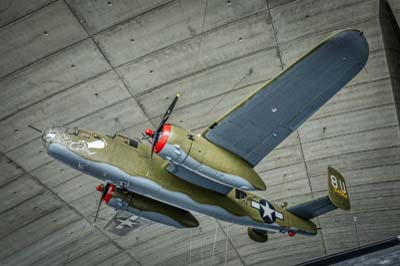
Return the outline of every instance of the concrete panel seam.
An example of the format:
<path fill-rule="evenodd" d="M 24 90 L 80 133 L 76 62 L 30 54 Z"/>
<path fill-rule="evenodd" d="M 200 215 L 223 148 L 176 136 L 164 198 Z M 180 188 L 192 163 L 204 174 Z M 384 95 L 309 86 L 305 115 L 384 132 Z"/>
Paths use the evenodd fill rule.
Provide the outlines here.
<path fill-rule="evenodd" d="M 15 229 L 0 237 L 0 241 L 1 240 L 14 233 L 17 232 L 22 229 L 29 226 L 35 222 L 60 209 L 63 207 L 67 206 L 65 205 L 61 205 L 49 211 L 50 212 L 45 212 L 44 214 L 39 216 L 33 220 Z M 7 258 L 20 251 L 18 250 L 2 258 L 3 259 Z M 39 240 L 34 241 L 30 244 L 25 247 L 28 247 L 42 240 L 41 239 L 37 239 Z M 48 234 L 49 235 L 50 235 L 58 230 L 54 231 L 53 231 Z M 81 219 L 80 216 L 79 219 Z M 72 222 L 74 222 L 73 220 Z"/>
<path fill-rule="evenodd" d="M 355 151 L 351 152 L 343 153 L 337 155 L 331 156 L 321 157 L 317 159 L 307 160 L 307 162 L 311 162 L 328 159 L 331 158 L 339 157 L 345 155 L 350 155 L 360 153 L 362 153 L 376 151 L 389 148 L 395 148 L 400 147 L 400 145 L 392 145 L 394 146 L 386 147 L 376 148 L 372 149 L 368 149 L 360 151 Z"/>
<path fill-rule="evenodd" d="M 16 175 L 12 177 L 13 178 L 4 183 L 0 185 L 0 189 L 1 189 L 9 185 L 10 183 L 14 182 L 22 177 L 27 173 L 23 172 L 21 173 Z"/>
<path fill-rule="evenodd" d="M 1 77 L 0 76 L 0 80 L 20 71 L 21 71 L 36 63 L 46 59 L 72 46 L 76 45 L 89 39 L 92 39 L 98 35 L 107 31 L 129 20 L 132 20 L 142 15 L 143 14 L 138 14 L 140 15 L 135 16 L 117 24 L 110 27 L 106 28 L 99 32 L 95 34 L 82 39 L 63 48 L 53 52 L 39 59 L 9 73 Z M 152 54 L 174 46 L 174 45 L 178 45 L 183 42 L 188 41 L 199 36 L 200 35 L 196 35 L 191 37 L 170 45 L 157 50 L 143 56 L 130 61 L 115 67 L 115 68 L 131 63 L 136 61 L 134 60 L 140 60 L 147 56 L 152 55 Z M 222 25 L 204 32 L 201 34 L 206 34 L 208 33 L 230 25 L 257 15 L 266 11 L 265 9 L 261 11 L 241 18 L 233 21 L 231 21 Z M 77 18 L 74 12 L 71 11 L 73 15 Z M 176 0 L 172 0 L 171 2 L 177 1 Z M 150 10 L 146 12 L 152 12 Z M 80 23 L 80 20 L 77 21 Z M 83 29 L 86 29 L 83 27 L 82 25 Z"/>
<path fill-rule="evenodd" d="M 131 21 L 138 17 L 142 16 L 148 13 L 150 13 L 158 9 L 162 9 L 162 8 L 171 4 L 177 1 L 178 0 L 173 0 L 163 3 L 160 4 L 156 6 L 143 11 L 143 12 L 140 13 L 127 18 L 115 24 L 101 30 L 92 34 L 89 34 L 89 36 L 95 36 L 95 35 L 114 28 L 115 27 L 119 25 L 122 25 Z M 71 13 L 72 11 L 75 15 L 76 14 L 74 8 L 71 7 Z M 81 20 L 77 14 L 76 16 L 79 21 L 81 21 Z M 89 29 L 87 29 L 82 25 L 87 32 L 89 33 Z M 62 0 L 64 1 L 66 0 Z"/>
<path fill-rule="evenodd" d="M 399 175 L 399 179 L 391 180 L 382 181 L 376 182 L 371 182 L 362 184 L 352 185 L 348 185 L 347 187 L 355 188 L 360 187 L 362 187 L 366 185 L 372 185 L 385 184 L 396 183 L 400 182 L 400 177 Z M 376 199 L 376 196 L 364 196 L 363 199 Z M 315 192 L 322 192 L 326 190 L 324 190 L 319 190 Z M 396 165 L 400 165 L 400 164 L 396 164 Z M 397 193 L 396 194 L 397 196 Z"/>
<path fill-rule="evenodd" d="M 7 27 L 11 27 L 14 24 L 16 24 L 35 14 L 36 12 L 37 14 L 40 10 L 44 9 L 58 1 L 60 0 L 54 0 L 39 8 L 29 13 L 6 24 L 1 27 L 0 26 L 0 31 L 7 28 Z"/>
<path fill-rule="evenodd" d="M 306 160 L 305 161 L 304 151 L 303 149 L 301 137 L 299 133 L 299 131 L 297 128 L 296 133 L 297 131 L 297 136 L 299 140 L 299 145 L 301 153 L 302 159 L 304 163 L 306 174 L 310 190 L 312 199 L 315 199 L 315 197 L 312 186 L 308 168 Z M 324 250 L 324 254 L 327 255 L 327 251 L 325 241 L 322 232 L 322 230 L 320 230 L 320 236 L 322 241 L 322 245 Z M 317 217 L 317 220 L 319 226 L 320 224 L 319 217 Z"/>
<path fill-rule="evenodd" d="M 99 243 L 101 244 L 96 245 L 84 253 L 77 256 L 77 257 L 70 259 L 67 258 L 64 262 L 62 266 L 67 265 L 77 260 L 78 259 L 83 257 L 93 251 L 109 244 L 114 244 L 109 240 L 103 243 Z M 73 242 L 75 243 L 79 242 L 80 238 Z M 71 250 L 70 252 L 72 253 L 73 251 Z M 118 252 L 119 251 L 115 252 L 118 253 Z"/>
<path fill-rule="evenodd" d="M 393 211 L 400 210 L 400 207 L 396 207 L 394 208 L 386 208 L 370 209 L 366 210 L 352 211 L 350 215 L 355 215 L 360 214 L 373 213 L 387 211 Z M 350 214 L 347 213 L 339 213 L 335 214 L 326 214 L 322 217 L 326 218 L 333 217 L 346 216 Z M 392 222 L 389 224 L 393 224 Z"/>
<path fill-rule="evenodd" d="M 275 44 L 278 55 L 280 62 L 282 71 L 284 68 L 284 66 L 281 54 L 280 46 L 279 46 L 277 38 L 276 31 L 273 19 L 272 20 L 272 15 L 269 8 L 268 12 L 271 19 L 271 24 L 273 32 L 274 40 L 275 40 Z M 268 4 L 268 0 L 266 0 L 267 2 L 267 6 Z"/>
<path fill-rule="evenodd" d="M 155 236 L 155 237 L 144 240 L 146 241 L 141 242 L 138 244 L 134 243 L 133 245 L 130 245 L 124 248 L 128 249 L 126 250 L 131 249 L 132 249 L 138 246 L 139 245 L 141 245 L 154 240 L 160 237 L 162 237 L 169 234 L 170 233 L 172 232 L 169 231 L 165 231 L 167 232 L 164 232 Z"/>
<path fill-rule="evenodd" d="M 345 28 L 350 28 L 350 26 L 353 26 L 379 18 L 379 16 L 377 15 L 373 15 L 359 20 L 348 23 L 338 25 L 333 27 L 307 34 L 301 36 L 287 41 L 279 42 L 277 43 L 281 45 L 282 45 L 291 43 L 295 41 L 305 40 L 306 39 L 320 35 L 324 33 L 331 33 L 338 30 Z"/>
<path fill-rule="evenodd" d="M 28 109 L 40 103 L 44 102 L 49 99 L 64 92 L 74 88 L 75 87 L 85 83 L 86 82 L 93 80 L 100 76 L 109 72 L 111 72 L 111 68 L 110 70 L 105 71 L 97 74 L 89 78 L 69 86 L 61 90 L 54 93 L 50 94 L 47 96 L 34 102 L 27 105 L 18 109 L 12 113 L 0 118 L 0 122 L 8 119 L 20 112 Z"/>
<path fill-rule="evenodd" d="M 313 140 L 309 141 L 305 141 L 302 143 L 306 144 L 309 144 L 323 141 L 337 138 L 339 137 L 357 135 L 355 134 L 370 132 L 379 130 L 383 129 L 387 129 L 395 127 L 397 127 L 397 123 L 396 125 L 391 125 L 380 127 L 373 128 L 362 130 L 358 130 L 360 131 L 346 133 L 334 135 L 335 136 L 329 136 Z"/>
<path fill-rule="evenodd" d="M 390 125 L 382 127 L 373 128 L 365 130 L 361 130 L 356 132 L 352 132 L 348 133 L 340 134 L 333 136 L 323 138 L 310 141 L 304 142 L 304 144 L 307 144 L 319 142 L 326 140 L 338 138 L 338 137 L 349 136 L 355 135 L 361 133 L 372 132 L 384 129 L 387 129 L 398 128 L 397 124 L 395 125 Z"/>
<path fill-rule="evenodd" d="M 56 193 L 39 180 L 38 178 L 32 175 L 21 166 L 19 164 L 19 166 L 27 172 L 32 180 L 33 180 L 38 184 L 48 191 L 59 200 L 70 208 L 79 216 L 88 223 L 91 224 L 91 222 L 74 207 L 67 202 Z M 136 263 L 140 266 L 142 266 L 142 264 L 138 261 L 129 253 L 116 242 L 113 240 L 105 233 L 99 228 L 98 227 L 94 227 L 95 229 L 108 239 L 120 250 L 124 253 Z M 17 166 L 18 164 L 9 158 L 5 155 L 10 161 L 13 161 Z"/>
<path fill-rule="evenodd" d="M 225 237 L 228 241 L 230 245 L 236 254 L 240 261 L 243 266 L 247 266 L 244 260 L 239 253 L 229 237 L 228 236 L 225 231 L 221 225 L 221 224 L 217 219 L 216 223 L 217 222 L 219 227 L 223 233 Z"/>
<path fill-rule="evenodd" d="M 361 112 L 366 110 L 382 108 L 382 107 L 386 107 L 393 106 L 393 103 L 388 103 L 386 104 L 372 105 L 367 107 L 361 108 L 356 109 L 348 111 L 339 112 L 332 114 L 323 115 L 313 118 L 308 119 L 307 121 L 314 121 L 327 118 L 332 117 L 338 116 L 350 113 L 354 113 Z"/>
<path fill-rule="evenodd" d="M 358 171 L 372 169 L 377 168 L 381 168 L 391 166 L 396 166 L 400 165 L 400 163 L 388 163 L 386 164 L 381 164 L 377 166 L 375 164 L 375 166 L 357 167 L 358 168 L 345 169 L 342 171 Z M 321 175 L 310 175 L 310 179 L 311 178 L 319 177 Z M 386 148 L 381 149 L 384 150 L 388 148 Z M 383 183 L 381 182 L 375 182 L 378 183 Z M 400 181 L 400 177 L 399 175 L 399 179 Z M 352 187 L 350 186 L 348 185 L 348 187 Z M 352 186 L 356 186 L 358 185 L 354 185 Z M 364 151 L 361 152 L 364 153 Z M 370 184 L 372 183 L 367 183 Z"/>
<path fill-rule="evenodd" d="M 106 56 L 104 52 L 99 46 L 98 44 L 93 38 L 84 26 L 80 20 L 74 12 L 74 11 L 65 0 L 63 0 L 66 5 L 75 18 L 76 18 L 81 26 L 92 40 L 95 44 L 98 50 L 102 55 L 104 59 L 118 78 L 121 82 L 131 97 L 138 105 L 147 119 L 148 119 L 150 124 L 151 124 L 155 127 L 157 125 L 152 124 L 152 122 L 149 120 L 148 115 L 142 105 L 140 105 L 136 98 L 133 95 L 129 89 L 127 85 L 125 80 L 121 78 L 121 77 L 109 60 Z"/>
<path fill-rule="evenodd" d="M 28 202 L 34 198 L 38 196 L 40 196 L 46 193 L 46 191 L 43 187 L 42 190 L 36 194 L 33 195 L 23 200 L 0 212 L 0 216 L 7 212 Z"/>
<path fill-rule="evenodd" d="M 236 61 L 255 55 L 261 53 L 274 50 L 276 47 L 274 46 L 270 47 L 259 50 L 237 57 L 231 59 L 217 64 L 188 74 L 172 80 L 159 85 L 153 87 L 149 89 L 134 95 L 134 97 L 141 97 L 145 95 L 153 92 L 163 88 L 164 86 L 181 81 L 195 75 L 217 68 Z M 261 83 L 263 81 L 258 81 L 253 84 Z M 211 97 L 207 98 L 208 100 L 216 96 L 211 96 L 213 97 Z M 205 101 L 203 100 L 205 99 L 198 101 L 199 102 Z M 239 87 L 235 89 L 238 91 Z M 244 86 L 247 87 L 251 85 L 249 85 Z M 220 97 L 223 94 L 219 94 Z M 241 87 L 239 88 L 243 88 L 245 87 Z M 267 79 L 265 82 L 268 81 Z"/>
<path fill-rule="evenodd" d="M 286 3 L 280 4 L 274 7 L 269 7 L 270 10 L 276 9 L 277 8 L 286 6 L 292 4 L 292 2 L 298 1 L 296 0 L 292 0 Z M 266 0 L 267 2 L 268 4 L 268 0 Z"/>
<path fill-rule="evenodd" d="M 113 103 L 109 105 L 93 111 L 83 116 L 79 117 L 60 126 L 68 126 L 80 120 L 90 116 L 99 112 L 107 109 L 118 104 L 122 103 L 131 99 L 130 97 L 123 99 Z M 28 144 L 32 143 L 37 140 L 41 138 L 41 136 L 38 136 L 18 145 L 8 150 L 3 152 L 4 154 L 8 154 Z M 40 167 L 50 162 L 47 162 L 42 165 L 38 166 Z M 36 170 L 38 167 L 31 170 L 32 171 Z"/>
<path fill-rule="evenodd" d="M 0 76 L 0 80 L 2 79 L 10 76 L 17 72 L 18 72 L 30 66 L 35 64 L 40 61 L 53 55 L 76 44 L 80 43 L 88 39 L 89 37 L 86 36 L 62 48 L 45 55 L 29 63 L 14 70 L 13 71 L 2 76 Z M 42 9 L 49 7 L 51 5 L 47 5 L 47 6 L 43 8 L 38 10 L 39 13 Z M 55 4 L 59 1 L 54 1 L 56 2 L 52 2 L 52 4 Z M 72 12 L 71 11 L 71 15 L 74 15 Z M 64 4 L 66 3 L 64 2 L 63 2 Z M 69 8 L 68 11 L 70 11 Z M 25 19 L 25 18 L 26 17 L 22 18 Z M 76 18 L 75 16 L 73 17 Z M 20 22 L 19 20 L 18 23 Z"/>
<path fill-rule="evenodd" d="M 203 32 L 182 40 L 161 48 L 139 57 L 131 60 L 122 64 L 115 66 L 115 68 L 120 68 L 129 64 L 135 63 L 144 59 L 145 58 L 161 52 L 179 45 L 190 41 L 194 39 L 199 38 L 210 33 L 217 31 L 221 29 L 235 24 L 240 22 L 260 15 L 267 12 L 267 10 L 262 10 L 260 11 L 252 14 L 224 24 L 219 26 Z M 269 47 L 272 48 L 274 47 Z"/>

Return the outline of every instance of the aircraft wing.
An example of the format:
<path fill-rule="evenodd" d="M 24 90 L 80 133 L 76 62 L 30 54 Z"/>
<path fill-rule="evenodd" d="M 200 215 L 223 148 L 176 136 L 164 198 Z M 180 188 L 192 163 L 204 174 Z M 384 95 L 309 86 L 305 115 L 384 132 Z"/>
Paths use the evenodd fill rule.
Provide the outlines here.
<path fill-rule="evenodd" d="M 226 149 L 242 158 L 254 166 L 287 137 L 360 72 L 365 65 L 369 54 L 369 49 L 367 41 L 361 32 L 354 30 L 348 30 L 336 34 L 324 41 L 247 98 L 225 115 L 212 124 L 202 135 L 211 142 Z"/>

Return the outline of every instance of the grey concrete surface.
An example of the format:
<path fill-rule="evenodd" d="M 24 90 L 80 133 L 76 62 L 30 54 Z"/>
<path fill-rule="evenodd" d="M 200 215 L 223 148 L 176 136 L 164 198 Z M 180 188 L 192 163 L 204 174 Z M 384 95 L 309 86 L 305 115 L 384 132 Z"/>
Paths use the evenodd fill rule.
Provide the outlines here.
<path fill-rule="evenodd" d="M 253 0 L 249 1 L 229 0 L 111 0 L 19 1 L 0 0 L 0 265 L 204 265 L 289 265 L 358 246 L 352 218 L 358 218 L 358 236 L 362 245 L 400 234 L 400 136 L 392 87 L 378 15 L 378 0 Z M 97 181 L 65 166 L 47 156 L 39 138 L 40 134 L 27 126 L 32 125 L 43 129 L 53 125 L 77 126 L 111 134 L 118 132 L 134 137 L 148 127 L 154 127 L 176 92 L 183 94 L 170 121 L 198 133 L 245 97 L 332 33 L 351 28 L 362 30 L 369 41 L 370 55 L 368 63 L 358 76 L 265 158 L 256 168 L 269 188 L 258 195 L 273 200 L 293 204 L 326 194 L 326 167 L 331 164 L 347 177 L 352 206 L 351 212 L 337 211 L 314 220 L 322 229 L 315 238 L 272 234 L 268 243 L 259 244 L 249 240 L 245 227 L 218 222 L 199 213 L 200 228 L 178 230 L 154 223 L 134 231 L 125 237 L 113 235 L 103 229 L 115 211 L 104 205 L 101 209 L 96 228 L 91 224 L 98 200 Z M 400 0 L 389 0 L 395 15 L 400 21 Z"/>

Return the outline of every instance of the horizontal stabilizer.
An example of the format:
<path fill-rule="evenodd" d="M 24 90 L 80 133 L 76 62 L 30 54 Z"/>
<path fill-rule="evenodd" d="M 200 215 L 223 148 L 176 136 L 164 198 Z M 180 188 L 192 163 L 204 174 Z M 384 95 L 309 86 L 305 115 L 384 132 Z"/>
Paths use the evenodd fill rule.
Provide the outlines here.
<path fill-rule="evenodd" d="M 345 210 L 350 210 L 350 204 L 349 197 L 347 193 L 347 189 L 344 177 L 335 169 L 329 166 L 328 171 L 328 186 L 329 194 L 330 195 L 315 199 L 293 206 L 287 208 L 287 210 L 297 216 L 308 220 L 326 213 L 339 208 Z"/>
<path fill-rule="evenodd" d="M 328 212 L 336 209 L 336 206 L 332 204 L 332 203 L 329 198 L 329 196 L 325 196 L 320 198 L 308 201 L 304 203 L 293 206 L 288 208 L 287 210 L 295 215 L 308 220 L 321 215 Z"/>

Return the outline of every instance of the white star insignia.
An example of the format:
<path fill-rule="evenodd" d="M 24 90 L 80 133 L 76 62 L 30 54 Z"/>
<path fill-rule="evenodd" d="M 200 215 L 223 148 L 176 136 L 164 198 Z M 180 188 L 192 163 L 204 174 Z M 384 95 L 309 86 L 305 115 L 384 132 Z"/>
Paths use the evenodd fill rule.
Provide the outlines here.
<path fill-rule="evenodd" d="M 263 210 L 263 218 L 267 217 L 271 220 L 269 221 L 273 221 L 273 219 L 272 215 L 275 211 L 273 209 L 269 208 L 268 203 L 265 204 L 267 205 L 261 205 L 261 207 Z"/>

